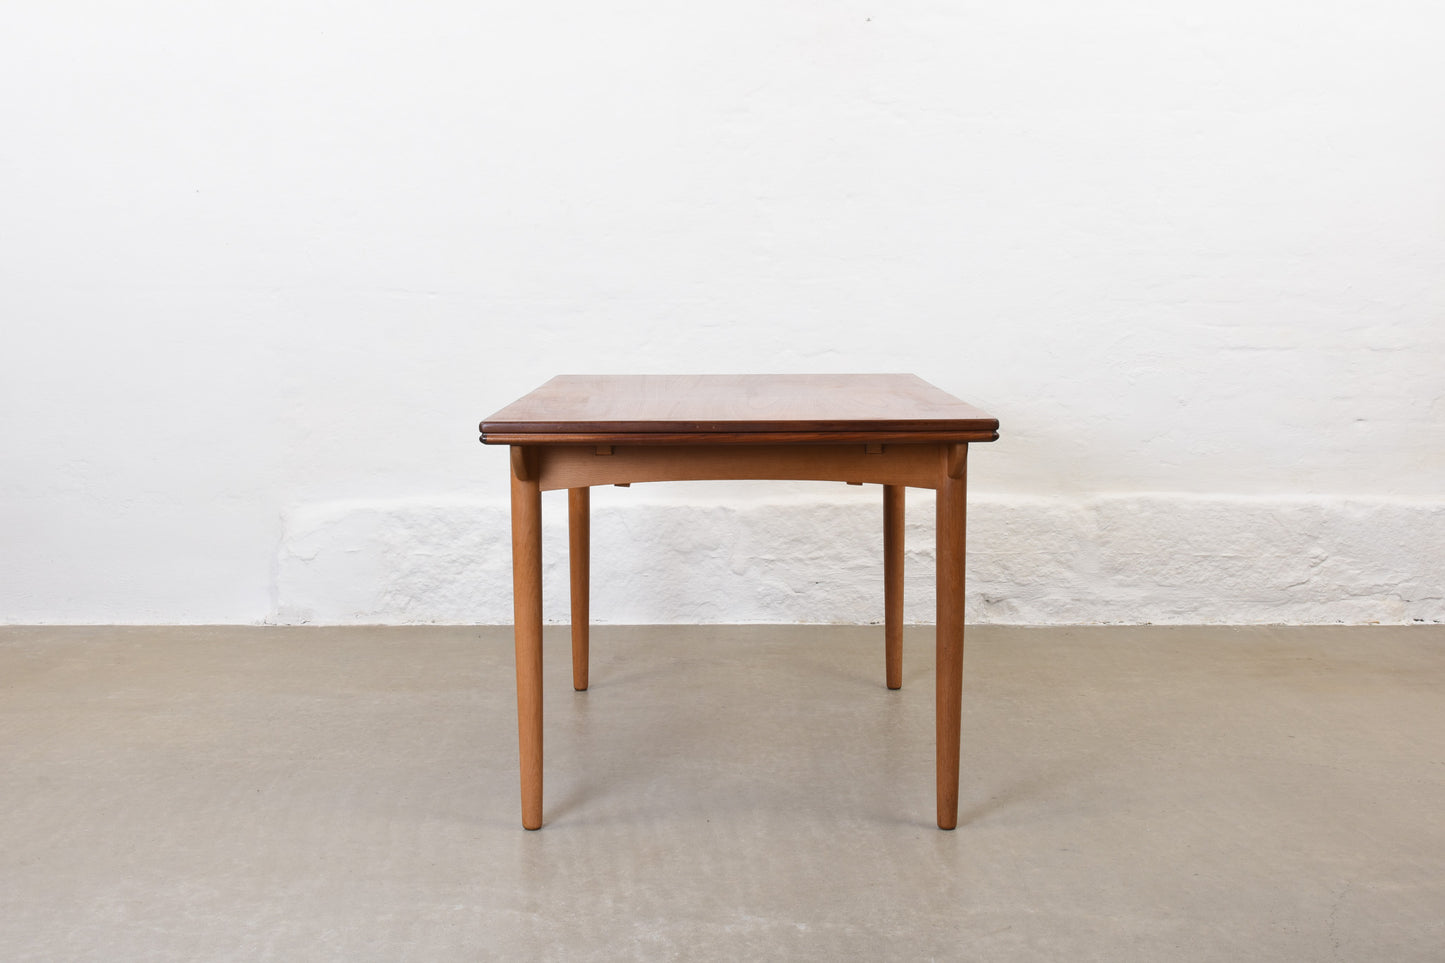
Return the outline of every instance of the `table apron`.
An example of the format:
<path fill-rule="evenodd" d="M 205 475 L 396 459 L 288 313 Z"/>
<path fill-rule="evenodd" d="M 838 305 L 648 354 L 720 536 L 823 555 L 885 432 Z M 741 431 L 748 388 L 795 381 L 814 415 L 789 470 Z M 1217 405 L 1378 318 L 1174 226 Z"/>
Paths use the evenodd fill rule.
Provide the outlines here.
<path fill-rule="evenodd" d="M 534 473 L 542 491 L 653 481 L 703 480 L 812 480 L 895 485 L 937 490 L 943 478 L 960 471 L 967 443 L 879 444 L 846 444 L 697 446 L 627 446 L 531 445 L 514 447 L 514 465 L 523 464 L 528 475 Z"/>

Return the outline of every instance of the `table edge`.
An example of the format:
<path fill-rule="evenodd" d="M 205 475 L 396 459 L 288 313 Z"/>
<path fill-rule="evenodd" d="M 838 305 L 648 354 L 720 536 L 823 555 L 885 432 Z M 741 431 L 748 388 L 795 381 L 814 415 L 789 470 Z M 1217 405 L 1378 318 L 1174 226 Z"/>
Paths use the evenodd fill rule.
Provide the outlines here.
<path fill-rule="evenodd" d="M 961 427 L 924 430 L 906 427 L 826 430 L 751 429 L 741 430 L 723 426 L 705 429 L 675 429 L 664 431 L 553 428 L 549 430 L 537 430 L 535 426 L 493 425 L 481 424 L 481 443 L 497 445 L 603 445 L 772 444 L 915 443 L 993 442 L 999 438 L 995 422 Z"/>

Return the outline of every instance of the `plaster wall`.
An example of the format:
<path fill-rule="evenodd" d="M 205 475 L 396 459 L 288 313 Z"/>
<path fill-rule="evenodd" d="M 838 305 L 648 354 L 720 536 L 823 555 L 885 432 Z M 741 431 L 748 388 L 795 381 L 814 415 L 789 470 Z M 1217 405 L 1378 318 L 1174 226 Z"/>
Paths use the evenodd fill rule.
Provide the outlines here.
<path fill-rule="evenodd" d="M 506 621 L 505 458 L 476 444 L 475 422 L 558 371 L 911 371 L 1001 417 L 1004 437 L 971 456 L 973 617 L 1001 621 L 1430 621 L 1444 618 L 1445 340 L 1445 66 L 1436 49 L 1445 13 L 1431 3 L 974 3 L 645 5 L 265 2 L 223 8 L 144 1 L 122 5 L 7 3 L 0 30 L 0 622 Z M 638 486 L 599 502 L 599 617 L 612 621 L 866 621 L 876 618 L 876 493 L 803 486 Z M 909 614 L 930 620 L 926 499 L 914 496 Z"/>

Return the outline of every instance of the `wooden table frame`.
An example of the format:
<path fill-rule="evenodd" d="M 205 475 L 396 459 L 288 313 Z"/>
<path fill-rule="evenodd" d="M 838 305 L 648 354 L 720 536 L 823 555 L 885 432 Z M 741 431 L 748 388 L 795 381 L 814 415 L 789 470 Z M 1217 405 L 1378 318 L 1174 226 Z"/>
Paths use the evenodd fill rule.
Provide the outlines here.
<path fill-rule="evenodd" d="M 671 430 L 629 431 L 620 427 L 482 423 L 483 442 L 510 445 L 513 582 L 522 822 L 526 829 L 539 829 L 543 822 L 542 549 L 542 491 L 568 490 L 573 676 L 574 689 L 587 690 L 589 657 L 590 487 L 677 480 L 819 480 L 883 486 L 883 532 L 885 679 L 888 689 L 901 687 L 905 492 L 909 486 L 936 492 L 936 786 L 937 826 L 952 830 L 957 824 L 965 574 L 967 457 L 969 441 L 994 441 L 998 422 L 986 417 L 943 431 L 888 424 L 830 431 L 794 430 L 791 424 L 769 424 L 757 430 Z"/>

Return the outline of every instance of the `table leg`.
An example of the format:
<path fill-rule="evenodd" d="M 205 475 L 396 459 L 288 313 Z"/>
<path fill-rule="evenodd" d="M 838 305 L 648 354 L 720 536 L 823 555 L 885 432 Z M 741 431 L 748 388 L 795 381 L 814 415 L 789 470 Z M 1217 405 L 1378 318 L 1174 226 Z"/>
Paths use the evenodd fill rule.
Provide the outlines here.
<path fill-rule="evenodd" d="M 542 573 L 541 494 L 535 475 L 525 481 L 514 467 L 511 482 L 512 544 L 514 603 L 514 623 L 522 819 L 525 828 L 535 830 L 542 826 L 543 743 L 542 640 Z"/>
<path fill-rule="evenodd" d="M 966 514 L 966 445 L 944 446 L 944 466 L 937 491 L 936 567 L 936 765 L 937 823 L 940 829 L 954 829 L 957 823 L 960 747 L 962 661 L 964 641 L 964 613 Z"/>
<path fill-rule="evenodd" d="M 883 538 L 885 614 L 885 671 L 887 689 L 901 688 L 902 668 L 902 638 L 904 563 L 905 486 L 885 485 L 883 491 L 884 533 Z"/>
<path fill-rule="evenodd" d="M 588 688 L 589 668 L 589 587 L 590 565 L 590 488 L 569 488 L 569 553 L 571 592 L 571 625 L 573 681 L 575 691 L 584 691 Z"/>

